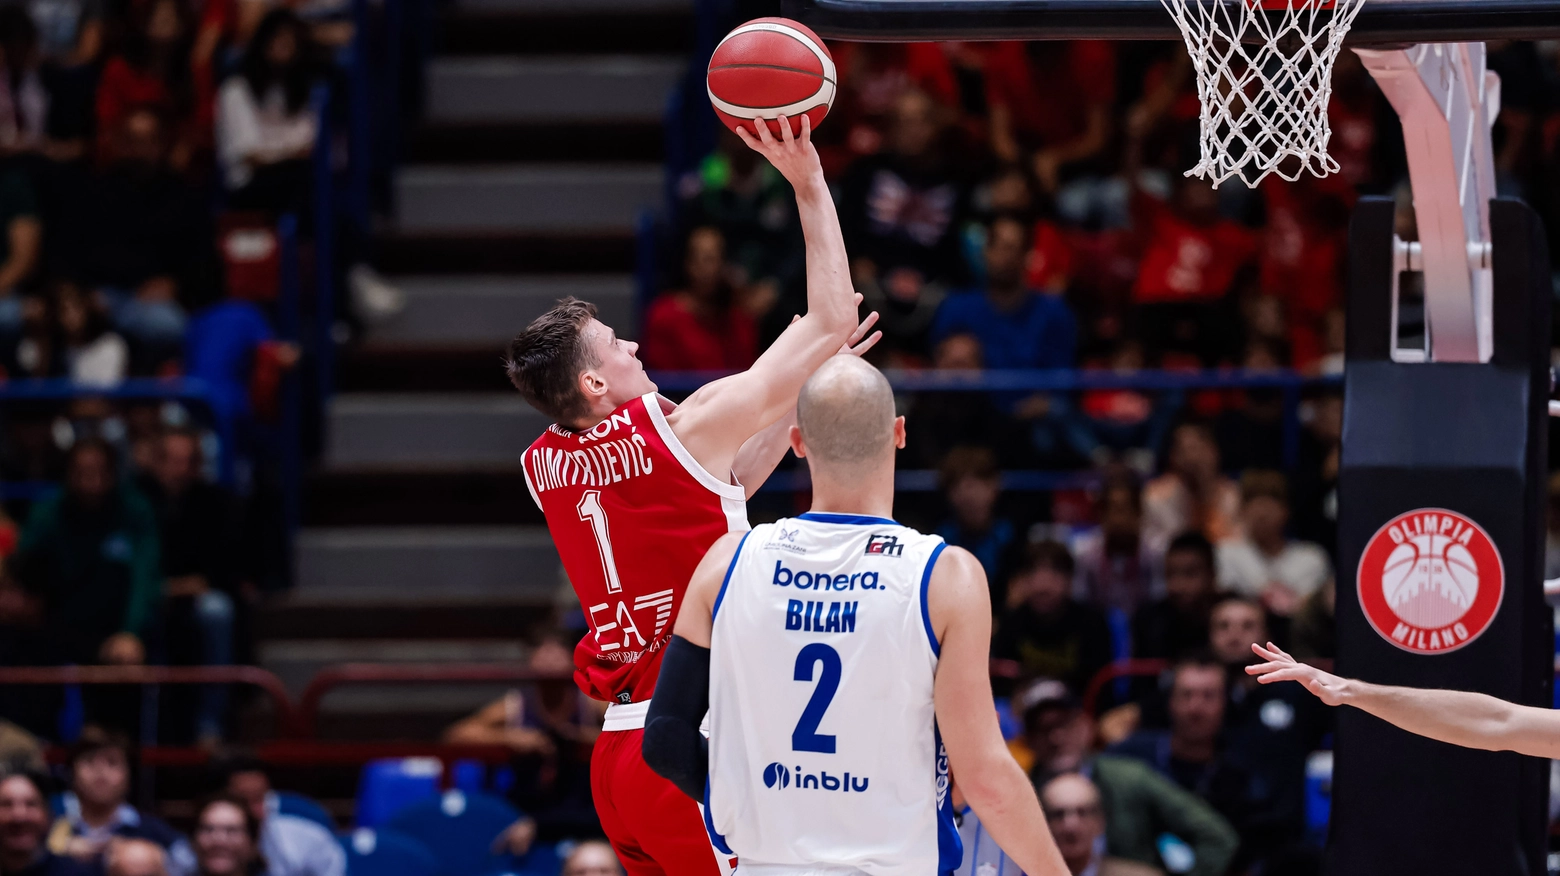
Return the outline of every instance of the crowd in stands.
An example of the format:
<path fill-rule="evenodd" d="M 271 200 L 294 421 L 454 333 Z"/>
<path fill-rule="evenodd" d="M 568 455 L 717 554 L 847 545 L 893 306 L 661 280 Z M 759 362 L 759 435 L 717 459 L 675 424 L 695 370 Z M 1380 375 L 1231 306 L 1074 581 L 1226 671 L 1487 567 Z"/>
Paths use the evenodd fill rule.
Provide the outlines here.
<path fill-rule="evenodd" d="M 60 483 L 62 488 L 12 500 L 0 518 L 0 665 L 113 664 L 228 664 L 244 656 L 243 617 L 256 592 L 283 583 L 275 510 L 279 374 L 298 363 L 299 348 L 276 337 L 276 220 L 285 213 L 309 214 L 311 154 L 320 132 L 311 92 L 332 77 L 332 52 L 352 37 L 342 4 L 284 4 L 261 0 L 44 0 L 0 4 L 0 380 L 65 377 L 80 388 L 111 390 L 130 377 L 191 377 L 205 385 L 203 401 L 128 403 L 85 397 L 65 402 L 8 402 L 0 429 L 0 478 L 7 483 Z M 158 738 L 216 743 L 228 734 L 228 690 L 215 686 L 172 695 Z M 10 690 L 0 696 L 0 714 L 46 738 L 56 738 L 57 693 Z M 139 733 L 136 704 L 117 695 L 88 691 L 85 720 Z"/>

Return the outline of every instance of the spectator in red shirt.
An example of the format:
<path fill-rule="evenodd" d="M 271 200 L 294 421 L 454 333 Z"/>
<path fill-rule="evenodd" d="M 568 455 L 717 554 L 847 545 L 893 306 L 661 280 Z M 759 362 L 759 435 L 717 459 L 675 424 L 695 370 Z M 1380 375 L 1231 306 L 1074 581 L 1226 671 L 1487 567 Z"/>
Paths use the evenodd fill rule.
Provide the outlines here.
<path fill-rule="evenodd" d="M 1218 195 L 1210 184 L 1196 178 L 1178 179 L 1169 204 L 1140 189 L 1134 195 L 1135 220 L 1143 243 L 1139 274 L 1131 292 L 1151 358 L 1169 351 L 1194 354 L 1211 366 L 1223 360 L 1234 346 L 1231 313 L 1223 306 L 1242 272 L 1255 261 L 1260 239 L 1258 233 L 1220 215 Z M 1129 146 L 1128 177 L 1136 180 L 1138 141 Z"/>
<path fill-rule="evenodd" d="M 1116 98 L 1115 47 L 1107 41 L 1004 43 L 988 65 L 992 149 L 1001 161 L 1028 164 L 1044 192 L 1057 199 L 1061 215 L 1077 225 L 1097 218 L 1108 224 L 1124 224 L 1126 190 L 1108 175 L 1107 159 L 1115 125 L 1111 109 Z"/>
<path fill-rule="evenodd" d="M 177 0 L 151 0 L 134 10 L 123 51 L 107 60 L 97 92 L 96 107 L 99 159 L 105 161 L 112 159 L 112 138 L 120 130 L 125 116 L 138 107 L 150 107 L 171 120 L 177 133 L 168 157 L 171 165 L 181 172 L 191 167 L 193 159 L 209 147 L 214 97 L 209 68 L 191 62 L 192 23 L 184 6 Z"/>
<path fill-rule="evenodd" d="M 740 371 L 752 365 L 758 355 L 756 321 L 736 301 L 737 294 L 725 277 L 724 238 L 714 226 L 695 229 L 689 237 L 684 264 L 685 288 L 661 294 L 648 310 L 644 334 L 643 357 L 648 368 L 666 370 Z"/>

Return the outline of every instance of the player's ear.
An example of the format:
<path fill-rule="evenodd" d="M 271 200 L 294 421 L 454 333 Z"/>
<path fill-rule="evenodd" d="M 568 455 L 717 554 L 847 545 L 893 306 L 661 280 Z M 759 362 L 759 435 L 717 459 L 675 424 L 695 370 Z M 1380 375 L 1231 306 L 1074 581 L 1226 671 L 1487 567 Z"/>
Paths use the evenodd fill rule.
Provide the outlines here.
<path fill-rule="evenodd" d="M 904 449 L 907 443 L 906 420 L 904 416 L 898 416 L 894 423 L 894 429 L 895 447 L 898 449 Z"/>
<path fill-rule="evenodd" d="M 586 369 L 579 375 L 578 388 L 594 407 L 594 402 L 606 394 L 608 387 L 604 378 L 595 369 Z"/>
<path fill-rule="evenodd" d="M 792 425 L 789 429 L 789 439 L 790 445 L 793 451 L 798 458 L 805 458 L 806 454 L 806 450 L 802 435 L 798 426 Z"/>

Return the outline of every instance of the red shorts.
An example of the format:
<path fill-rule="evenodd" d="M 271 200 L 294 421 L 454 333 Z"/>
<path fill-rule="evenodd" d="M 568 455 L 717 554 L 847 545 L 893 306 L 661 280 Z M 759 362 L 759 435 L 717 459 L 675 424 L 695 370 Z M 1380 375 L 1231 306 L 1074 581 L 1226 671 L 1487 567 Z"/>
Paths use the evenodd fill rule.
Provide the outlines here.
<path fill-rule="evenodd" d="M 698 805 L 669 781 L 648 768 L 641 753 L 643 729 L 602 732 L 594 748 L 591 766 L 591 781 L 594 804 L 604 830 L 629 876 L 721 876 L 723 869 L 713 848 Z"/>

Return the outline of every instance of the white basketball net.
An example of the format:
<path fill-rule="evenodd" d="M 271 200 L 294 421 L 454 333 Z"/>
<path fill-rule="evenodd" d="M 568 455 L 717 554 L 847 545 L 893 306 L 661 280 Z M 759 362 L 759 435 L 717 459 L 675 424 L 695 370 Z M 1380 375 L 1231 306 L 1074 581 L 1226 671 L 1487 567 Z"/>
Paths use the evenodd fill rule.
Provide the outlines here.
<path fill-rule="evenodd" d="M 1215 186 L 1234 176 L 1253 187 L 1271 173 L 1293 182 L 1306 172 L 1323 177 L 1339 169 L 1326 150 L 1331 134 L 1327 110 L 1331 92 L 1332 71 L 1346 34 L 1365 0 L 1161 0 L 1178 24 L 1194 64 L 1202 108 L 1200 122 L 1201 161 L 1185 175 L 1211 180 Z"/>

